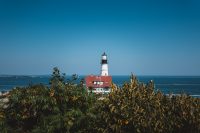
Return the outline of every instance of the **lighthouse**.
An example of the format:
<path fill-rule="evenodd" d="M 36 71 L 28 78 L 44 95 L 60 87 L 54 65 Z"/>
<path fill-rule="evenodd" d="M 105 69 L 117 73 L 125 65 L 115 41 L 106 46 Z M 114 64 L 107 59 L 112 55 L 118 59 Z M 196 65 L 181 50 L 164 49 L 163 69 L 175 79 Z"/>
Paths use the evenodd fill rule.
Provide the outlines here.
<path fill-rule="evenodd" d="M 108 65 L 107 56 L 105 52 L 102 54 L 101 63 L 101 76 L 108 76 Z"/>
<path fill-rule="evenodd" d="M 112 76 L 108 75 L 108 65 L 107 56 L 105 52 L 101 55 L 101 71 L 100 75 L 89 75 L 85 77 L 86 84 L 86 88 L 89 94 L 91 92 L 97 94 L 107 94 L 111 92 L 112 80 Z"/>

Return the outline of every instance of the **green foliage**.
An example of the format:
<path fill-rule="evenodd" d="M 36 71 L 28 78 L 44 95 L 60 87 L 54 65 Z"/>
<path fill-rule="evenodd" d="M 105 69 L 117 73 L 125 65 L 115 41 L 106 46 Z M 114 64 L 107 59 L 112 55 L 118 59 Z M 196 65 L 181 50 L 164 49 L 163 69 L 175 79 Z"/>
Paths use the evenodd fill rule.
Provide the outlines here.
<path fill-rule="evenodd" d="M 70 80 L 65 84 L 64 80 L 64 76 L 65 75 L 61 76 L 58 68 L 54 68 L 51 80 L 50 81 L 50 87 L 45 86 L 41 84 L 37 85 L 33 85 L 26 87 L 18 88 L 14 89 L 10 92 L 8 97 L 9 101 L 6 108 L 0 108 L 0 131 L 9 132 L 15 132 L 19 133 L 24 132 L 42 132 L 46 133 L 69 132 L 78 132 L 79 130 L 83 130 L 86 126 L 84 121 L 88 118 L 86 116 L 95 99 L 94 97 L 88 95 L 84 89 L 82 83 L 78 85 L 74 84 L 75 76 L 72 76 L 72 80 Z"/>
<path fill-rule="evenodd" d="M 102 95 L 94 95 L 88 94 L 83 85 L 84 81 L 82 79 L 79 84 L 74 83 L 77 79 L 77 75 L 73 75 L 71 79 L 66 80 L 67 82 L 65 83 L 64 75 L 60 75 L 60 72 L 58 68 L 54 68 L 49 87 L 42 85 L 42 84 L 19 88 L 14 89 L 4 98 L 8 98 L 8 102 L 2 102 L 2 97 L 0 100 L 0 132 L 5 133 L 9 132 L 14 133 L 31 133 L 29 132 L 38 133 L 64 133 L 68 132 L 72 133 L 89 132 L 110 133 L 114 132 L 119 133 L 163 133 L 167 132 L 172 133 L 180 133 L 184 132 L 189 133 L 196 133 L 200 132 L 200 99 L 191 97 L 184 94 L 179 96 L 165 95 L 159 91 L 155 91 L 153 80 L 146 84 L 140 83 L 135 76 L 131 75 L 131 81 L 125 84 L 120 88 L 113 84 L 112 92 L 102 98 Z"/>
<path fill-rule="evenodd" d="M 200 99 L 191 97 L 183 94 L 179 96 L 168 96 L 164 95 L 159 91 L 155 91 L 154 84 L 152 80 L 146 85 L 138 82 L 136 78 L 132 76 L 131 82 L 124 84 L 122 88 L 112 92 L 108 96 L 105 100 L 101 101 L 96 108 L 98 110 L 97 112 L 98 118 L 93 125 L 97 125 L 95 127 L 96 132 L 115 132 L 130 133 L 134 132 L 138 133 L 142 132 L 143 133 L 161 133 L 165 132 L 176 133 L 184 133 L 182 132 L 191 133 L 196 133 L 200 132 Z"/>
<path fill-rule="evenodd" d="M 2 107 L 1 105 L 0 107 L 0 131 L 4 133 L 8 132 L 7 131 L 7 126 L 5 122 L 6 121 L 5 118 L 5 112 Z"/>

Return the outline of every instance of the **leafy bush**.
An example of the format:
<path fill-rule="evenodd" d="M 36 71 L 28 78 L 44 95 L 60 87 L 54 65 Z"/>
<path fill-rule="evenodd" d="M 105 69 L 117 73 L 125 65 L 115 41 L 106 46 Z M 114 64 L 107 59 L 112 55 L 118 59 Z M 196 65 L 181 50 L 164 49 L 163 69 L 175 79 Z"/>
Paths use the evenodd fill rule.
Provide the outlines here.
<path fill-rule="evenodd" d="M 114 132 L 131 133 L 135 132 L 140 133 L 140 132 L 145 133 L 163 133 L 167 132 L 176 133 L 181 133 L 185 132 L 190 133 L 195 133 L 200 132 L 200 99 L 191 97 L 184 94 L 177 96 L 167 96 L 163 94 L 159 91 L 155 91 L 154 84 L 152 80 L 146 85 L 137 81 L 136 77 L 132 76 L 131 78 L 131 82 L 124 84 L 122 88 L 118 89 L 112 89 L 116 91 L 114 91 L 107 96 L 104 100 L 100 102 L 96 108 L 98 110 L 97 113 L 98 118 L 95 122 L 95 130 L 98 132 Z"/>
<path fill-rule="evenodd" d="M 24 132 L 38 132 L 51 133 L 56 132 L 54 133 L 61 132 L 79 132 L 79 130 L 84 130 L 86 126 L 87 122 L 85 121 L 87 118 L 86 116 L 89 111 L 91 104 L 93 104 L 95 100 L 95 97 L 89 96 L 83 88 L 82 84 L 77 85 L 73 82 L 75 78 L 75 76 L 65 84 L 63 75 L 61 77 L 59 70 L 55 67 L 53 73 L 50 83 L 50 87 L 45 86 L 41 84 L 39 85 L 34 85 L 26 87 L 18 88 L 14 89 L 9 93 L 8 97 L 9 101 L 6 108 L 0 107 L 0 128 L 2 132 L 10 132 L 14 133 L 15 132 L 19 133 Z"/>
<path fill-rule="evenodd" d="M 103 133 L 101 132 L 109 133 L 113 132 L 120 133 L 163 133 L 167 132 L 172 133 L 180 133 L 184 132 L 189 133 L 196 133 L 200 132 L 200 99 L 191 97 L 184 94 L 179 96 L 169 95 L 165 95 L 159 91 L 155 91 L 153 80 L 146 84 L 140 83 L 132 74 L 130 83 L 126 83 L 120 88 L 113 84 L 111 93 L 105 96 L 99 95 L 88 94 L 83 85 L 83 80 L 81 80 L 80 84 L 76 84 L 73 82 L 77 79 L 77 75 L 73 75 L 71 80 L 67 80 L 67 83 L 65 83 L 64 75 L 61 75 L 58 68 L 54 68 L 51 80 L 50 81 L 50 88 L 41 84 L 20 88 L 13 89 L 6 98 L 9 98 L 8 102 L 1 102 L 0 107 L 0 132 L 4 132 L 19 133 L 23 132 L 27 133 L 31 132 L 36 133 L 57 133 L 70 132 L 74 133 L 81 132 L 96 132 Z"/>

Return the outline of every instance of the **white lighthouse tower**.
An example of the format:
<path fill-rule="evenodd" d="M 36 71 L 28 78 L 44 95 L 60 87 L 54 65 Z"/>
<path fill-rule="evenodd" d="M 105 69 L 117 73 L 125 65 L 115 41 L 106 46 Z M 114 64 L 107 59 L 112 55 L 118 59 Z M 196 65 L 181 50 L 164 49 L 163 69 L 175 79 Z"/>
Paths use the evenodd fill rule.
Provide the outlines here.
<path fill-rule="evenodd" d="M 108 76 L 108 67 L 107 54 L 106 56 L 105 51 L 102 55 L 101 62 L 101 76 Z"/>

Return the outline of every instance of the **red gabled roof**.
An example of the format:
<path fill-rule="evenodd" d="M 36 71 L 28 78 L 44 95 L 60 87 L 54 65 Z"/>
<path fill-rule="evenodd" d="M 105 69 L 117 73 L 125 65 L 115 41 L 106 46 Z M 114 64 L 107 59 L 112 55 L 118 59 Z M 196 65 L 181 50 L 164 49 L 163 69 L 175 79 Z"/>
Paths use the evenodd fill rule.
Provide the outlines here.
<path fill-rule="evenodd" d="M 86 85 L 87 87 L 98 88 L 106 88 L 109 87 L 107 88 L 111 87 L 112 79 L 112 77 L 110 76 L 102 76 L 90 75 L 85 77 Z M 100 82 L 103 84 L 94 84 L 94 82 Z"/>

